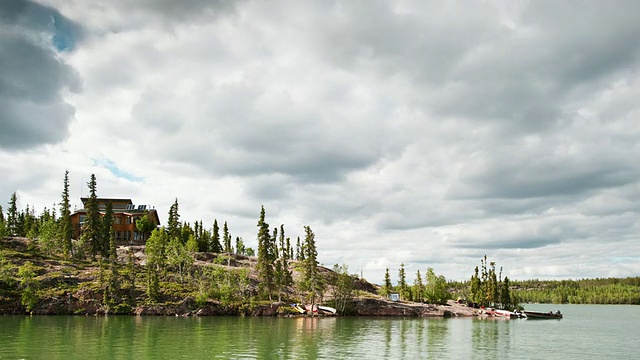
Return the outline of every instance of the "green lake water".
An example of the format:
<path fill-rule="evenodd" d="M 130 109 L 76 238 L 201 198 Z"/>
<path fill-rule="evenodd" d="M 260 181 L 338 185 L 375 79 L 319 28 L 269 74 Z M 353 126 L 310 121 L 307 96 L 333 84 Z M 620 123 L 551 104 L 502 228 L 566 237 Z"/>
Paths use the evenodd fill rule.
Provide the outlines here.
<path fill-rule="evenodd" d="M 561 310 L 565 317 L 561 320 L 515 320 L 468 318 L 434 319 L 412 318 L 373 318 L 351 317 L 321 318 L 182 317 L 76 316 L 0 316 L 0 359 L 270 359 L 582 359 L 640 359 L 640 306 L 588 305 L 527 305 L 528 310 Z"/>

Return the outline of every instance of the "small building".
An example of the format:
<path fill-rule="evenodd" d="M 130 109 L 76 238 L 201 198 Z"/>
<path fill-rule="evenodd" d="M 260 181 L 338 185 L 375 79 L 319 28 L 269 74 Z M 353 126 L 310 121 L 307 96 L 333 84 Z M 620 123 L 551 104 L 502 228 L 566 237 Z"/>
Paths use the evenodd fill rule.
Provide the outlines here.
<path fill-rule="evenodd" d="M 138 243 L 144 243 L 151 233 L 143 233 L 137 230 L 135 222 L 147 213 L 149 218 L 158 227 L 160 223 L 157 211 L 153 207 L 146 205 L 135 205 L 131 199 L 105 198 L 97 198 L 100 216 L 104 216 L 106 211 L 107 205 L 110 201 L 113 209 L 113 225 L 117 242 Z M 86 218 L 86 204 L 89 198 L 81 197 L 83 208 L 76 211 L 71 215 L 71 220 L 73 227 L 73 237 L 77 239 L 81 236 L 82 226 Z"/>
<path fill-rule="evenodd" d="M 396 302 L 400 301 L 400 294 L 398 293 L 390 293 L 388 296 L 389 300 L 392 301 Z"/>

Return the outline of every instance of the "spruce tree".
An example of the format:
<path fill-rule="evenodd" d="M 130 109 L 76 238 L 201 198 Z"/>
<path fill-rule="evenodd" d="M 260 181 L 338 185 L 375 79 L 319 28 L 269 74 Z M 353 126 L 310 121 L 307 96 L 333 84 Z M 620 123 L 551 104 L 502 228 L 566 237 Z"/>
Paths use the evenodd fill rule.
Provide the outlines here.
<path fill-rule="evenodd" d="M 8 210 L 7 215 L 7 219 L 6 223 L 9 236 L 16 236 L 18 231 L 18 220 L 19 222 L 18 215 L 19 217 L 17 206 L 17 196 L 15 191 L 11 196 Z"/>
<path fill-rule="evenodd" d="M 413 294 L 413 301 L 421 302 L 423 301 L 424 293 L 424 286 L 421 275 L 420 270 L 417 270 L 416 275 L 416 277 L 414 281 Z"/>
<path fill-rule="evenodd" d="M 270 258 L 271 238 L 269 231 L 269 225 L 265 220 L 265 211 L 264 206 L 262 206 L 259 220 L 257 226 L 259 230 L 257 238 L 258 242 L 258 260 L 256 266 L 260 280 L 260 289 L 263 294 L 267 294 L 271 301 L 272 292 L 274 287 L 274 265 L 272 259 Z"/>
<path fill-rule="evenodd" d="M 101 235 L 100 237 L 101 241 L 100 252 L 103 257 L 107 257 L 110 256 L 111 239 L 112 235 L 115 235 L 113 228 L 113 224 L 114 220 L 112 203 L 109 201 L 106 206 L 105 213 L 101 221 Z M 115 236 L 113 236 L 114 245 L 115 247 Z"/>
<path fill-rule="evenodd" d="M 289 253 L 289 249 L 286 247 L 284 231 L 284 225 L 281 225 L 279 239 L 280 249 L 279 253 L 275 262 L 275 271 L 276 285 L 278 292 L 278 301 L 281 301 L 281 295 L 286 288 L 292 285 L 293 281 L 292 274 L 288 267 Z M 274 236 L 278 233 L 274 230 Z"/>
<path fill-rule="evenodd" d="M 217 221 L 217 219 L 214 219 L 214 222 L 213 227 L 210 247 L 210 251 L 216 253 L 222 253 L 223 251 L 222 244 L 221 246 L 220 240 L 219 227 Z"/>
<path fill-rule="evenodd" d="M 233 253 L 231 234 L 229 232 L 227 223 L 225 220 L 223 227 L 224 252 L 227 253 Z"/>
<path fill-rule="evenodd" d="M 398 286 L 401 297 L 404 300 L 409 300 L 408 297 L 408 289 L 406 281 L 406 275 L 404 267 L 404 263 L 401 263 L 401 264 L 398 275 Z"/>
<path fill-rule="evenodd" d="M 101 253 L 102 248 L 101 233 L 101 224 L 97 196 L 97 187 L 95 174 L 92 174 L 88 185 L 90 194 L 86 204 L 86 217 L 83 229 L 83 237 L 86 243 L 88 243 L 90 247 L 90 252 L 94 261 L 97 254 Z"/>
<path fill-rule="evenodd" d="M 392 289 L 392 285 L 389 272 L 389 268 L 387 267 L 385 271 L 384 279 L 384 283 L 382 287 L 380 289 L 380 294 L 384 296 L 388 296 L 391 293 Z"/>
<path fill-rule="evenodd" d="M 315 235 L 309 226 L 304 226 L 305 232 L 304 248 L 305 258 L 303 261 L 303 274 L 302 289 L 308 291 L 313 306 L 317 296 L 324 290 L 325 284 L 318 270 L 317 251 L 315 240 Z"/>
<path fill-rule="evenodd" d="M 242 255 L 246 255 L 246 252 L 244 243 L 242 238 L 240 237 L 236 237 L 236 244 L 235 249 L 237 254 Z"/>
<path fill-rule="evenodd" d="M 179 220 L 180 216 L 178 211 L 179 209 L 178 200 L 177 197 L 172 205 L 171 205 L 168 216 L 167 230 L 170 237 L 174 237 L 178 238 L 180 235 L 180 224 Z"/>
<path fill-rule="evenodd" d="M 63 256 L 68 259 L 73 257 L 73 248 L 71 245 L 71 238 L 73 235 L 73 225 L 71 222 L 71 204 L 69 200 L 69 171 L 64 171 L 64 186 L 62 190 L 62 201 L 60 204 L 60 236 L 62 252 Z"/>

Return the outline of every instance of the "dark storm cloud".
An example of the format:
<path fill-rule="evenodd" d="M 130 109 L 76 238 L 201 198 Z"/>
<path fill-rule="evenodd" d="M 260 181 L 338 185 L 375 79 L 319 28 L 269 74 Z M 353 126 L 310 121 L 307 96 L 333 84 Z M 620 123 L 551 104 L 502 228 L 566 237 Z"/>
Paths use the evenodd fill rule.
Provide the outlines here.
<path fill-rule="evenodd" d="M 74 109 L 62 99 L 62 91 L 67 90 L 77 91 L 79 87 L 79 79 L 74 70 L 62 61 L 56 53 L 56 45 L 60 50 L 72 48 L 77 38 L 72 35 L 77 27 L 53 9 L 26 1 L 9 0 L 0 2 L 0 17 L 5 25 L 0 35 L 0 107 L 2 111 L 0 115 L 0 148 L 9 149 L 25 149 L 40 145 L 60 142 L 68 136 L 68 126 L 74 115 Z"/>

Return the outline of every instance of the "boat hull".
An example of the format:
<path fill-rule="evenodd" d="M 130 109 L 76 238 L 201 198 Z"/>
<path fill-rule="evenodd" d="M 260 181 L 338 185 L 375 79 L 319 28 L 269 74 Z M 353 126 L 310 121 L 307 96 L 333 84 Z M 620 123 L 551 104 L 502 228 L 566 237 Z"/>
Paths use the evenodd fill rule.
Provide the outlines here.
<path fill-rule="evenodd" d="M 527 319 L 561 319 L 564 317 L 563 316 L 559 311 L 555 313 L 551 312 L 526 311 L 522 312 L 526 315 Z"/>

